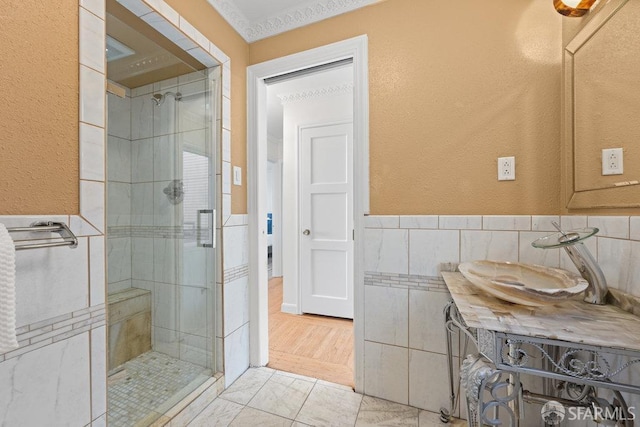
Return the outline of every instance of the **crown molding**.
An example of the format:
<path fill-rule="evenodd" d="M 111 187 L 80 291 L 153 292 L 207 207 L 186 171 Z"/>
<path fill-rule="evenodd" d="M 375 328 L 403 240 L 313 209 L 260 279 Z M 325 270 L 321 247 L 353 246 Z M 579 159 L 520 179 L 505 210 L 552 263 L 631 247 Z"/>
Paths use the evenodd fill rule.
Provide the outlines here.
<path fill-rule="evenodd" d="M 349 94 L 353 93 L 353 83 L 348 83 L 342 85 L 332 86 L 302 91 L 293 93 L 277 95 L 283 105 L 288 103 L 311 100 L 312 99 L 330 96 Z"/>
<path fill-rule="evenodd" d="M 249 43 L 316 22 L 372 4 L 383 0 L 308 0 L 295 7 L 279 12 L 264 19 L 251 23 L 232 0 L 207 0 L 239 34 Z"/>

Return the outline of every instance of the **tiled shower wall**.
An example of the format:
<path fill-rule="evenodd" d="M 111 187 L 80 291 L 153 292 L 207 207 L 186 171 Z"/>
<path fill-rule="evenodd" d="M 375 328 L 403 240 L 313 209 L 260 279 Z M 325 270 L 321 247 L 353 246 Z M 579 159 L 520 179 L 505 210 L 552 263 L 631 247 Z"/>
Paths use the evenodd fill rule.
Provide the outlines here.
<path fill-rule="evenodd" d="M 559 249 L 544 250 L 532 248 L 531 241 L 555 232 L 552 221 L 559 222 L 564 230 L 592 226 L 600 228 L 598 235 L 584 242 L 602 267 L 610 287 L 640 297 L 640 217 L 611 216 L 369 216 L 365 219 L 365 360 L 364 393 L 437 412 L 442 407 L 448 407 L 448 387 L 443 309 L 449 297 L 440 272 L 452 270 L 461 262 L 483 259 L 526 262 L 577 271 L 565 253 Z M 457 344 L 454 354 L 459 352 Z"/>

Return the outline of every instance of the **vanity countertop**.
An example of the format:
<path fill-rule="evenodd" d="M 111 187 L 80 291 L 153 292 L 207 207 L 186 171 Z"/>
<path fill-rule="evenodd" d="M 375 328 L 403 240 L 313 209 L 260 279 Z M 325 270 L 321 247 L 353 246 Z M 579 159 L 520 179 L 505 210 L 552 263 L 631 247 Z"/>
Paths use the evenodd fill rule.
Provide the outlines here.
<path fill-rule="evenodd" d="M 443 278 L 463 319 L 469 327 L 517 335 L 553 339 L 576 343 L 640 351 L 640 318 L 612 305 L 595 305 L 586 303 L 578 299 L 567 300 L 558 304 L 541 307 L 529 307 L 506 302 L 484 293 L 470 282 L 460 273 L 442 272 Z"/>

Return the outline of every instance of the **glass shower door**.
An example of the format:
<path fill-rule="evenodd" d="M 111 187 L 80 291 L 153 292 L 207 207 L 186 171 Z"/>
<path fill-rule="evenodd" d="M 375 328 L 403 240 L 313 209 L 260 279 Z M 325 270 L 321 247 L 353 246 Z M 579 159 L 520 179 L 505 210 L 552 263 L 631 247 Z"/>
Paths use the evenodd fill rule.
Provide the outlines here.
<path fill-rule="evenodd" d="M 180 151 L 176 159 L 181 163 L 175 168 L 181 171 L 183 199 L 179 206 L 180 213 L 175 217 L 181 221 L 182 237 L 176 252 L 176 261 L 181 267 L 178 272 L 177 316 L 180 359 L 211 370 L 215 369 L 213 344 L 215 340 L 214 315 L 215 276 L 214 272 L 215 260 L 215 157 L 214 142 L 215 120 L 213 115 L 212 102 L 216 82 L 209 77 L 210 72 L 203 72 L 206 78 L 189 82 L 178 86 L 181 97 L 178 107 L 177 133 Z"/>

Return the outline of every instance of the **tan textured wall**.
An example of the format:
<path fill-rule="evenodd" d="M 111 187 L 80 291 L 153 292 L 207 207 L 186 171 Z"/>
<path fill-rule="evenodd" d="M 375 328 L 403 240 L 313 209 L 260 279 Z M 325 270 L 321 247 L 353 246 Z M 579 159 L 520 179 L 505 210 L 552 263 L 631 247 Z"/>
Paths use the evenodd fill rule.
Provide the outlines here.
<path fill-rule="evenodd" d="M 0 87 L 3 91 L 0 106 L 0 214 L 75 214 L 79 212 L 78 131 L 78 0 L 56 0 L 55 5 L 39 0 L 1 0 L 0 5 Z"/>
<path fill-rule="evenodd" d="M 206 0 L 166 0 L 172 7 L 227 54 L 231 59 L 232 78 L 231 83 L 232 113 L 231 117 L 232 139 L 231 165 L 243 167 L 243 186 L 232 186 L 232 214 L 243 214 L 247 212 L 246 168 L 246 72 L 249 58 L 249 46 L 242 38 L 213 8 Z"/>
<path fill-rule="evenodd" d="M 252 64 L 363 34 L 369 37 L 371 214 L 558 214 L 560 207 L 560 116 L 562 19 L 549 2 L 534 0 L 463 0 L 452 2 L 429 0 L 390 0 L 306 27 L 251 44 Z M 497 157 L 516 155 L 516 182 L 497 182 Z"/>

